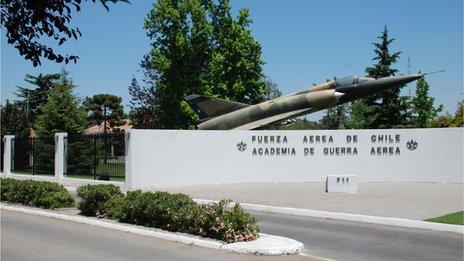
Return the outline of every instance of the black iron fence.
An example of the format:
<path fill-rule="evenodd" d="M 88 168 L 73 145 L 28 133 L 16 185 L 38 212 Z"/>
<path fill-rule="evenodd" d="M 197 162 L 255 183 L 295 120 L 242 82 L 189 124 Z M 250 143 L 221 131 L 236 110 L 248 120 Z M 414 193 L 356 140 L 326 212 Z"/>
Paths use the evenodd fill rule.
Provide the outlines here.
<path fill-rule="evenodd" d="M 15 137 L 13 145 L 13 161 L 12 172 L 19 174 L 46 175 L 54 175 L 54 153 L 55 143 L 53 138 L 23 138 Z"/>
<path fill-rule="evenodd" d="M 125 176 L 125 139 L 123 133 L 114 134 L 113 132 L 105 135 L 80 135 L 68 136 L 66 139 L 67 149 L 67 153 L 66 157 L 67 161 L 65 174 L 69 177 L 84 178 L 90 178 L 102 180 L 124 180 Z"/>

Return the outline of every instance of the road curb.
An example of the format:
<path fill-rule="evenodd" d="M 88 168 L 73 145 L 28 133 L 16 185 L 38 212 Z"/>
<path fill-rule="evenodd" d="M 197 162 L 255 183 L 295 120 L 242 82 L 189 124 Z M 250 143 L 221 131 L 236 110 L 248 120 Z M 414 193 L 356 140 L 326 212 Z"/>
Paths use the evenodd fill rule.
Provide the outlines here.
<path fill-rule="evenodd" d="M 262 205 L 244 203 L 240 203 L 241 207 L 246 210 L 251 211 L 280 214 L 310 217 L 332 219 L 366 223 L 403 227 L 419 229 L 423 229 L 436 231 L 457 233 L 460 234 L 464 234 L 464 226 L 431 222 L 407 219 L 400 218 L 384 217 L 356 214 L 332 212 L 315 210 L 281 207 Z M 219 202 L 214 200 L 194 199 L 198 203 L 205 204 L 215 202 Z"/>
<path fill-rule="evenodd" d="M 28 207 L 8 205 L 1 203 L 0 208 L 2 210 L 53 218 L 96 226 L 126 232 L 181 243 L 191 245 L 241 254 L 266 255 L 281 255 L 298 254 L 303 252 L 304 246 L 301 242 L 288 238 L 264 234 L 260 234 L 260 237 L 256 240 L 248 242 L 240 242 L 228 244 L 217 240 L 204 238 L 197 236 L 174 232 L 170 232 L 154 228 L 150 228 L 128 224 L 120 223 L 114 223 L 107 220 L 81 216 L 64 214 L 53 211 Z"/>

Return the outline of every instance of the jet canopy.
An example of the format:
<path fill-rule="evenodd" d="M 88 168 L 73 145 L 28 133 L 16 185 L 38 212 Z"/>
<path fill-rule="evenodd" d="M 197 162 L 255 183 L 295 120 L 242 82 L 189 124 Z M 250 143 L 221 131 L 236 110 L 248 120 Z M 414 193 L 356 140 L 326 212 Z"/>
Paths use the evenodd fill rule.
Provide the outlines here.
<path fill-rule="evenodd" d="M 373 78 L 364 77 L 352 76 L 348 76 L 339 79 L 335 79 L 334 81 L 336 86 L 338 87 L 343 86 L 347 86 L 356 84 L 368 81 L 373 80 Z"/>

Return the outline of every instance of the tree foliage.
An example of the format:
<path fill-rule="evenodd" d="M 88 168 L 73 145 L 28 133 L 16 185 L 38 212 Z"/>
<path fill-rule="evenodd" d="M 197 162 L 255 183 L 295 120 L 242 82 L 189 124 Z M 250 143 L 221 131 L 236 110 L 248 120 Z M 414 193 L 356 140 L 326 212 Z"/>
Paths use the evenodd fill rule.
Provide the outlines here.
<path fill-rule="evenodd" d="M 430 127 L 435 128 L 456 127 L 464 127 L 464 100 L 462 100 L 457 104 L 457 109 L 454 116 L 450 114 L 447 112 L 443 115 L 438 116 L 438 117 L 431 121 L 430 126 Z"/>
<path fill-rule="evenodd" d="M 277 84 L 270 79 L 270 77 L 266 77 L 264 80 L 265 90 L 265 100 L 271 100 L 279 97 L 282 96 L 282 92 Z"/>
<path fill-rule="evenodd" d="M 347 122 L 348 118 L 347 111 L 347 105 L 344 104 L 329 108 L 326 110 L 326 114 L 320 119 L 321 128 L 326 129 L 345 129 L 346 127 Z"/>
<path fill-rule="evenodd" d="M 88 116 L 87 118 L 89 123 L 93 125 L 99 125 L 106 120 L 110 128 L 121 125 L 125 122 L 122 121 L 124 115 L 122 103 L 122 98 L 114 95 L 108 94 L 98 94 L 91 97 L 86 97 L 83 104 Z"/>
<path fill-rule="evenodd" d="M 369 129 L 380 128 L 399 128 L 411 126 L 411 107 L 408 98 L 399 96 L 401 85 L 397 88 L 392 90 L 383 91 L 352 103 L 350 122 L 348 127 L 365 128 Z M 373 60 L 378 62 L 371 67 L 367 67 L 365 71 L 369 77 L 377 78 L 393 76 L 398 70 L 391 68 L 399 59 L 401 52 L 397 52 L 391 53 L 390 46 L 395 39 L 389 37 L 389 32 L 386 26 L 378 38 L 380 42 L 373 43 L 375 55 Z"/>
<path fill-rule="evenodd" d="M 32 126 L 35 121 L 37 116 L 41 113 L 41 106 L 48 101 L 48 93 L 53 87 L 61 77 L 61 73 L 55 74 L 40 74 L 37 76 L 27 74 L 24 80 L 29 83 L 37 87 L 33 89 L 17 86 L 17 90 L 16 95 L 21 99 L 20 101 L 23 105 L 26 111 L 27 117 L 28 122 L 30 122 Z"/>
<path fill-rule="evenodd" d="M 434 98 L 429 95 L 429 91 L 430 87 L 424 76 L 417 81 L 416 88 L 416 96 L 412 100 L 413 109 L 415 113 L 415 124 L 417 127 L 424 128 L 428 127 L 432 120 L 436 118 L 439 112 L 443 111 L 443 105 L 441 105 L 437 108 L 434 107 Z"/>
<path fill-rule="evenodd" d="M 72 19 L 73 9 L 78 13 L 81 9 L 81 5 L 83 1 L 100 2 L 109 11 L 108 2 L 128 2 L 128 0 L 2 0 L 0 4 L 0 21 L 6 32 L 7 42 L 15 47 L 21 56 L 30 61 L 36 66 L 41 64 L 40 57 L 59 63 L 72 61 L 77 62 L 78 56 L 74 55 L 57 54 L 49 45 L 44 43 L 44 38 L 53 39 L 54 43 L 61 45 L 71 38 L 78 39 L 82 34 L 79 28 L 73 28 L 69 25 Z"/>
<path fill-rule="evenodd" d="M 18 137 L 26 137 L 28 133 L 29 128 L 30 128 L 25 110 L 21 103 L 17 102 L 10 103 L 7 99 L 5 106 L 0 106 L 1 128 L 1 136 L 8 135 L 14 135 Z"/>
<path fill-rule="evenodd" d="M 261 48 L 258 42 L 254 40 L 248 28 L 251 22 L 247 9 L 240 10 L 236 18 L 232 17 L 229 0 L 160 0 L 154 4 L 153 8 L 147 16 L 144 27 L 152 43 L 152 49 L 141 65 L 145 75 L 144 81 L 141 85 L 134 79 L 129 88 L 132 98 L 131 104 L 133 121 L 137 127 L 147 127 L 181 129 L 192 128 L 196 125 L 197 116 L 184 100 L 184 96 L 195 93 L 248 103 L 255 103 L 265 99 L 266 86 L 263 82 Z"/>
<path fill-rule="evenodd" d="M 52 137 L 57 132 L 66 132 L 71 135 L 80 133 L 86 128 L 86 117 L 84 109 L 80 105 L 78 98 L 73 93 L 74 86 L 66 74 L 62 74 L 60 81 L 49 91 L 49 97 L 47 102 L 42 107 L 42 114 L 38 116 L 36 123 L 36 130 L 39 137 Z"/>

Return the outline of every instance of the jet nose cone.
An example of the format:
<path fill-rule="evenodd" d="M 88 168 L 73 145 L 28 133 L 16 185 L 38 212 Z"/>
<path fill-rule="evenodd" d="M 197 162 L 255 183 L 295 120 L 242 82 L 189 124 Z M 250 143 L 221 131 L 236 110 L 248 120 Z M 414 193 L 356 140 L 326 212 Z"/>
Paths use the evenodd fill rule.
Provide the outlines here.
<path fill-rule="evenodd" d="M 421 74 L 416 74 L 414 75 L 410 75 L 402 76 L 404 81 L 407 83 L 420 79 L 420 78 L 424 76 Z"/>
<path fill-rule="evenodd" d="M 388 85 L 396 87 L 399 86 L 412 82 L 424 76 L 421 74 L 414 74 L 416 75 L 411 75 L 393 76 L 381 79 L 380 78 L 380 82 L 383 82 L 387 84 Z"/>

